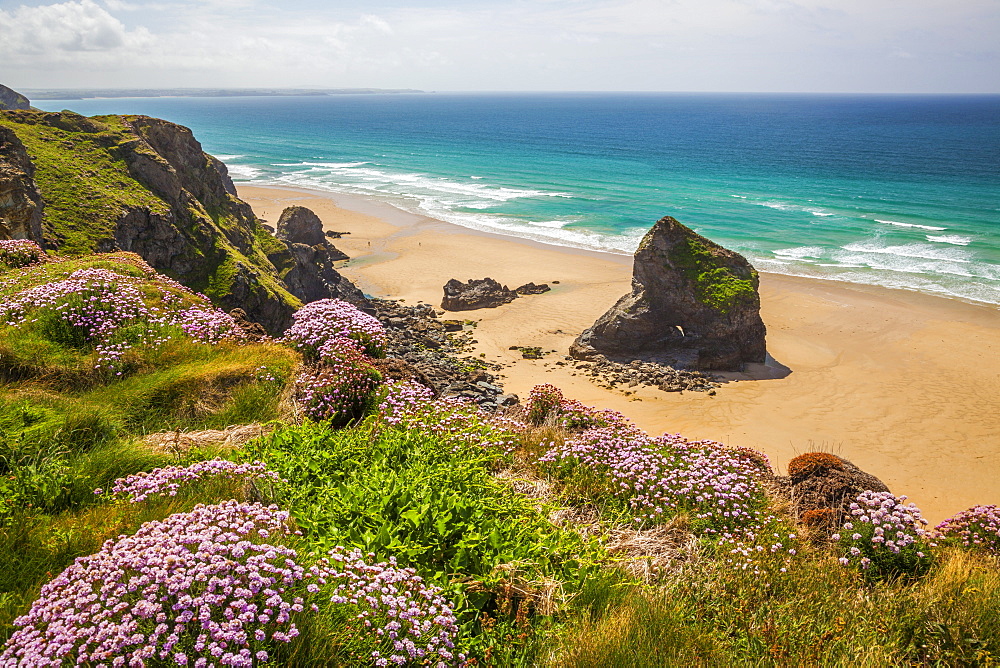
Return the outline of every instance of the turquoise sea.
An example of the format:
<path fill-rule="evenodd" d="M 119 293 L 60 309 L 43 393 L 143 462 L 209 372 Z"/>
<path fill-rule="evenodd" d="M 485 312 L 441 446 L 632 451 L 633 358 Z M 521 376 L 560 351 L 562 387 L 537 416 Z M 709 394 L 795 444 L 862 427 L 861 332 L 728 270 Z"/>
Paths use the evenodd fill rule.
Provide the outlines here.
<path fill-rule="evenodd" d="M 663 215 L 672 215 L 713 240 L 746 254 L 759 270 L 916 290 L 1000 305 L 1000 96 L 896 96 L 687 94 L 436 94 L 226 98 L 147 98 L 39 101 L 36 105 L 48 110 L 71 109 L 83 114 L 140 113 L 164 118 L 191 127 L 206 149 L 224 160 L 236 182 L 304 187 L 372 196 L 407 210 L 466 226 L 558 244 L 631 254 L 645 230 Z"/>

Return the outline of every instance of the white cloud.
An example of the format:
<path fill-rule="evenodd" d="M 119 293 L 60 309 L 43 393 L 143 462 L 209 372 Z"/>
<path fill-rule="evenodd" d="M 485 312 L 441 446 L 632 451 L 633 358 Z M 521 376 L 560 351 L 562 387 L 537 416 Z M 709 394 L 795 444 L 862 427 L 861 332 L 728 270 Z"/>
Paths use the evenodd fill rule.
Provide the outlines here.
<path fill-rule="evenodd" d="M 370 86 L 465 90 L 655 90 L 1000 91 L 1000 52 L 995 37 L 1000 31 L 1000 12 L 994 0 L 969 0 L 946 4 L 940 0 L 910 0 L 905 11 L 893 0 L 516 0 L 509 2 L 358 0 L 287 2 L 279 0 L 105 0 L 70 0 L 0 11 L 0 81 L 24 87 L 71 86 L 167 87 L 182 86 Z"/>
<path fill-rule="evenodd" d="M 128 32 L 124 24 L 91 0 L 73 0 L 62 3 L 32 7 L 22 6 L 10 12 L 0 10 L 0 52 L 6 58 L 14 60 L 52 56 L 64 52 L 98 52 L 118 49 L 123 47 L 140 45 L 149 39 L 149 33 L 143 29 Z"/>

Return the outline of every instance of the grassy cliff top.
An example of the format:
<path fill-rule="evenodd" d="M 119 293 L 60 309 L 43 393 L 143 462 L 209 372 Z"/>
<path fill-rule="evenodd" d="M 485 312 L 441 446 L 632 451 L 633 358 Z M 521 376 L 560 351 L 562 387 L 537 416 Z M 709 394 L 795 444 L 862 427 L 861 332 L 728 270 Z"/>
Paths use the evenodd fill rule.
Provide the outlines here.
<path fill-rule="evenodd" d="M 140 253 L 160 270 L 231 309 L 240 306 L 275 330 L 301 302 L 288 291 L 280 279 L 292 261 L 284 245 L 264 229 L 250 208 L 232 193 L 232 186 L 214 158 L 204 153 L 188 128 L 150 117 L 106 115 L 88 118 L 72 112 L 0 111 L 0 125 L 16 133 L 34 166 L 34 180 L 44 203 L 42 221 L 43 245 L 64 255 L 79 255 L 125 248 Z M 241 304 L 233 303 L 239 290 Z"/>

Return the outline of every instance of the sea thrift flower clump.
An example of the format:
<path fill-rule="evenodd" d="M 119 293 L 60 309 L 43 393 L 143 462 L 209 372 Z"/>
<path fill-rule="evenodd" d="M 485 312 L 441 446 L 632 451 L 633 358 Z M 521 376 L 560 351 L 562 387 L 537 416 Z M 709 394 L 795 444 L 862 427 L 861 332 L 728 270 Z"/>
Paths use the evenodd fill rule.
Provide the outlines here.
<path fill-rule="evenodd" d="M 550 384 L 540 384 L 533 387 L 525 405 L 526 419 L 529 424 L 536 426 L 547 424 L 564 428 L 570 431 L 580 431 L 592 428 L 623 424 L 629 422 L 621 413 L 611 410 L 598 410 L 583 404 L 579 401 L 565 398 L 558 388 Z"/>
<path fill-rule="evenodd" d="M 302 372 L 295 380 L 295 399 L 308 417 L 318 421 L 328 421 L 337 426 L 342 426 L 363 416 L 372 399 L 372 395 L 382 378 L 354 342 L 348 339 L 338 338 L 326 342 L 324 363 L 318 368 Z"/>
<path fill-rule="evenodd" d="M 849 521 L 844 523 L 839 533 L 831 538 L 840 545 L 843 553 L 839 563 L 846 566 L 854 565 L 878 575 L 887 575 L 903 573 L 917 574 L 927 569 L 931 564 L 930 547 L 924 527 L 928 522 L 921 517 L 919 509 L 912 503 L 904 506 L 905 496 L 897 497 L 888 492 L 865 491 L 851 504 Z"/>
<path fill-rule="evenodd" d="M 218 308 L 207 306 L 195 306 L 178 313 L 171 319 L 171 323 L 179 327 L 191 338 L 199 342 L 214 344 L 226 339 L 235 340 L 245 339 L 245 333 L 232 316 Z"/>
<path fill-rule="evenodd" d="M 603 482 L 609 493 L 625 502 L 638 524 L 657 523 L 680 511 L 691 511 L 695 518 L 707 524 L 707 532 L 734 532 L 755 522 L 761 493 L 757 484 L 760 469 L 743 456 L 711 441 L 689 441 L 675 434 L 652 438 L 631 424 L 591 429 L 549 450 L 538 460 L 560 477 L 588 476 Z"/>
<path fill-rule="evenodd" d="M 456 397 L 434 399 L 432 390 L 418 383 L 406 381 L 387 383 L 385 396 L 378 409 L 382 419 L 386 424 L 406 430 L 431 434 L 452 443 L 499 449 L 509 453 L 515 445 L 518 433 L 526 427 L 516 420 L 503 416 L 484 412 L 475 403 Z"/>
<path fill-rule="evenodd" d="M 735 568 L 757 576 L 766 575 L 774 576 L 778 573 L 784 573 L 793 567 L 803 540 L 778 518 L 772 515 L 759 517 L 753 525 L 745 527 L 741 532 L 723 532 L 719 537 L 720 554 L 726 563 Z"/>
<path fill-rule="evenodd" d="M 38 244 L 33 241 L 25 239 L 13 239 L 11 240 L 0 240 L 0 267 L 17 268 L 28 266 L 37 263 L 46 255 Z"/>
<path fill-rule="evenodd" d="M 329 348 L 336 339 L 343 338 L 356 341 L 369 356 L 380 357 L 384 354 L 385 332 L 380 322 L 375 318 L 361 311 L 354 306 L 344 301 L 335 299 L 323 299 L 306 304 L 294 314 L 292 326 L 286 331 L 283 340 L 302 352 L 309 359 L 315 361 L 326 361 L 330 355 L 336 354 L 337 350 Z"/>
<path fill-rule="evenodd" d="M 207 303 L 181 311 L 150 305 L 151 297 L 142 290 L 147 279 L 124 275 L 104 269 L 92 268 L 74 272 L 64 279 L 22 290 L 0 305 L 0 323 L 13 326 L 44 321 L 50 336 L 68 345 L 79 346 L 92 345 L 98 359 L 96 368 L 117 369 L 125 352 L 138 345 L 160 345 L 171 337 L 166 328 L 176 326 L 193 338 L 203 342 L 214 343 L 224 338 L 239 338 L 243 332 L 231 317 Z"/>
<path fill-rule="evenodd" d="M 351 606 L 377 648 L 370 653 L 375 666 L 412 664 L 444 666 L 463 659 L 452 652 L 458 629 L 453 609 L 439 588 L 428 585 L 410 568 L 399 568 L 393 557 L 386 563 L 367 563 L 359 549 L 348 552 L 338 547 L 330 553 L 329 559 L 322 560 L 312 571 L 319 583 L 327 585 L 325 591 L 331 591 L 333 604 Z"/>
<path fill-rule="evenodd" d="M 143 472 L 117 479 L 113 482 L 110 492 L 113 497 L 124 499 L 132 503 L 139 503 L 153 496 L 176 496 L 180 488 L 196 481 L 212 479 L 279 480 L 278 474 L 267 470 L 265 463 L 258 461 L 247 464 L 240 464 L 226 460 L 216 459 L 194 463 L 186 467 L 172 466 L 157 468 L 150 472 Z M 99 489 L 94 491 L 99 495 L 103 491 Z"/>
<path fill-rule="evenodd" d="M 525 405 L 526 418 L 529 424 L 539 426 L 551 415 L 559 413 L 564 397 L 560 389 L 550 384 L 538 384 L 533 387 Z"/>
<path fill-rule="evenodd" d="M 16 629 L 0 657 L 0 667 L 62 666 L 67 662 L 95 666 L 195 665 L 252 666 L 267 660 L 269 644 L 288 642 L 299 633 L 292 616 L 303 610 L 304 599 L 296 594 L 309 572 L 297 563 L 297 551 L 266 539 L 288 535 L 288 514 L 272 507 L 230 501 L 214 506 L 197 506 L 194 510 L 142 525 L 135 535 L 107 541 L 98 553 L 80 558 L 40 590 L 40 595 L 27 614 L 14 621 Z"/>
<path fill-rule="evenodd" d="M 993 505 L 980 505 L 961 512 L 939 524 L 935 530 L 936 534 L 942 538 L 954 538 L 960 541 L 963 546 L 981 548 L 995 554 L 1000 554 L 1000 507 Z"/>

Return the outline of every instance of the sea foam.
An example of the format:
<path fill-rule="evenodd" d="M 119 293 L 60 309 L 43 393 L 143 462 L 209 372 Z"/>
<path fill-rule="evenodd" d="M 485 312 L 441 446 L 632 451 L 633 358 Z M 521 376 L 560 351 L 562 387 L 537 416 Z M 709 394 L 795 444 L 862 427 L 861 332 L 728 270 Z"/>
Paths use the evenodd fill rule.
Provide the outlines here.
<path fill-rule="evenodd" d="M 933 226 L 896 221 L 880 219 L 874 219 L 875 222 L 900 227 L 923 229 L 933 231 L 943 231 L 949 228 L 944 227 Z"/>

